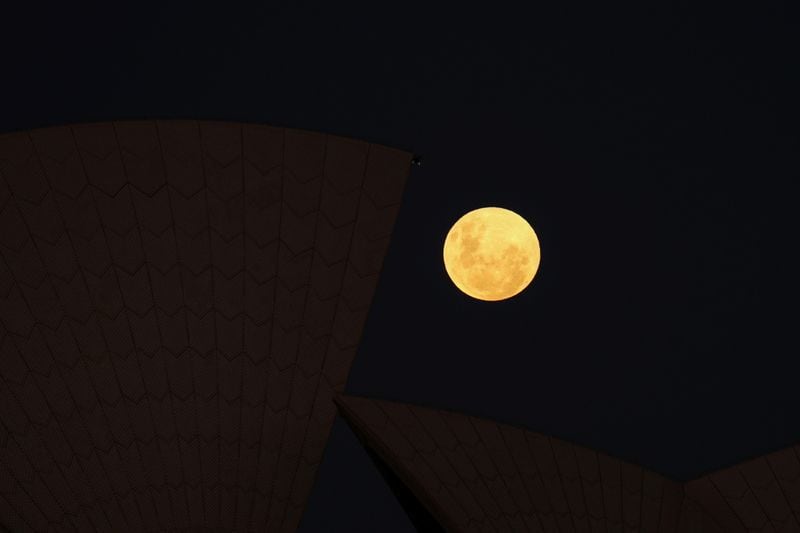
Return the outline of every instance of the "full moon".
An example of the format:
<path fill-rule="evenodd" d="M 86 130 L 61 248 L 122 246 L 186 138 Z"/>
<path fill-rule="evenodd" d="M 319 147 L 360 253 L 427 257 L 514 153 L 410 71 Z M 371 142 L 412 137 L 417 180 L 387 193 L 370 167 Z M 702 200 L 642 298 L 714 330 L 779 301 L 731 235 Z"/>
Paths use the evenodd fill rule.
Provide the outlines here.
<path fill-rule="evenodd" d="M 484 207 L 466 213 L 452 226 L 445 239 L 443 253 L 445 268 L 452 281 L 461 291 L 474 298 L 487 301 L 503 300 L 514 296 L 526 288 L 535 276 L 540 262 L 540 248 L 538 238 L 530 224 L 515 212 L 497 207 Z"/>

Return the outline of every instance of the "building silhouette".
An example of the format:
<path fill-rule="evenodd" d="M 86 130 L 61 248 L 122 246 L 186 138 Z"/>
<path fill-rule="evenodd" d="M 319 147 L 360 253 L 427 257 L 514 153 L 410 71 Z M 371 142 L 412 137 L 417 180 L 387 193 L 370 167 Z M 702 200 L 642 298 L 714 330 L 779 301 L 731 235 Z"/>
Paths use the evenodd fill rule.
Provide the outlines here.
<path fill-rule="evenodd" d="M 382 468 L 389 471 L 390 483 L 419 528 L 452 531 L 612 532 L 704 532 L 800 531 L 800 446 L 789 447 L 686 482 L 676 481 L 600 452 L 531 431 L 477 417 L 402 403 L 350 396 L 336 397 L 340 411 Z M 400 483 L 409 490 L 405 495 L 396 486 Z"/>
<path fill-rule="evenodd" d="M 336 411 L 330 396 L 344 387 L 374 291 L 413 156 L 407 152 L 332 135 L 254 124 L 184 121 L 122 121 L 40 129 L 0 135 L 0 447 L 0 525 L 11 531 L 294 531 L 302 516 Z"/>
<path fill-rule="evenodd" d="M 800 531 L 800 447 L 790 447 L 687 482 L 671 479 L 600 452 L 517 427 L 443 410 L 343 395 L 387 249 L 413 156 L 405 151 L 326 134 L 246 123 L 161 120 L 99 123 L 39 129 L 0 135 L 0 529 L 11 531 L 294 531 L 300 522 L 337 409 L 357 433 L 419 529 L 440 531 L 687 532 Z"/>

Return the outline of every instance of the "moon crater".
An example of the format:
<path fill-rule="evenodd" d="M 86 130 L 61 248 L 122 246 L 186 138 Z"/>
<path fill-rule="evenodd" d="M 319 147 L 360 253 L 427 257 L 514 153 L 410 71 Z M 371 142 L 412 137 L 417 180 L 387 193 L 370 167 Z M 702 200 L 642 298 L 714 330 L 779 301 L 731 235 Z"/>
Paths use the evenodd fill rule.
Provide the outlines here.
<path fill-rule="evenodd" d="M 486 207 L 469 212 L 461 217 L 453 226 L 446 237 L 443 251 L 445 267 L 454 284 L 466 294 L 480 300 L 495 301 L 509 298 L 524 290 L 536 274 L 540 260 L 539 238 L 525 219 L 512 211 L 496 207 Z"/>

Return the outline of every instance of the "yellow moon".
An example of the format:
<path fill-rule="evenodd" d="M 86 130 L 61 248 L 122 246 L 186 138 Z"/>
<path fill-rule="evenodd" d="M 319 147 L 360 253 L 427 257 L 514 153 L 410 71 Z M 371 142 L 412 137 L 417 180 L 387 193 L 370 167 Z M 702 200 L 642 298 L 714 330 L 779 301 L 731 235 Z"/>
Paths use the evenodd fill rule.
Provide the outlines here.
<path fill-rule="evenodd" d="M 452 281 L 461 291 L 474 298 L 487 301 L 495 301 L 507 299 L 519 293 L 529 285 L 538 270 L 540 259 L 540 249 L 538 237 L 529 223 L 515 212 L 497 207 L 486 207 L 467 212 L 452 226 L 445 239 L 443 252 L 445 268 Z"/>

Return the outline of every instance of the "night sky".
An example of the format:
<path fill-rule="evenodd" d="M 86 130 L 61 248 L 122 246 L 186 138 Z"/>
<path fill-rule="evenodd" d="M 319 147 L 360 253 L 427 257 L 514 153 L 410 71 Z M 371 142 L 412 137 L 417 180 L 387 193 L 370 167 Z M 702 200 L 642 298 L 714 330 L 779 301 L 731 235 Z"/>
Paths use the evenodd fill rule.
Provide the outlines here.
<path fill-rule="evenodd" d="M 600 450 L 681 481 L 800 441 L 798 413 L 798 176 L 799 19 L 786 8 L 758 2 L 712 9 L 691 1 L 680 5 L 537 2 L 525 10 L 486 3 L 443 8 L 429 2 L 351 4 L 332 2 L 285 1 L 259 7 L 189 5 L 151 9 L 131 4 L 125 12 L 99 1 L 81 11 L 69 2 L 49 11 L 33 5 L 16 14 L 3 7 L 0 133 L 70 123 L 120 119 L 181 118 L 260 122 L 353 137 L 422 154 L 423 165 L 412 170 L 347 392 L 458 411 L 511 423 Z M 490 204 L 515 210 L 533 225 L 541 241 L 542 263 L 530 288 L 509 301 L 480 303 L 459 292 L 446 276 L 441 257 L 443 240 L 452 223 L 467 211 Z M 300 531 L 413 531 L 412 525 L 346 423 L 337 419 Z"/>

